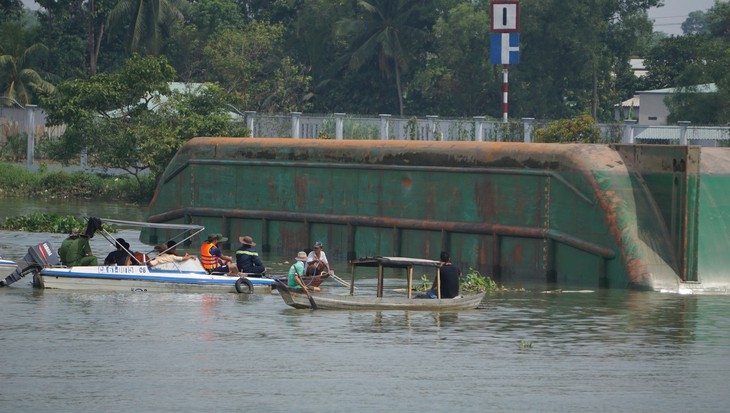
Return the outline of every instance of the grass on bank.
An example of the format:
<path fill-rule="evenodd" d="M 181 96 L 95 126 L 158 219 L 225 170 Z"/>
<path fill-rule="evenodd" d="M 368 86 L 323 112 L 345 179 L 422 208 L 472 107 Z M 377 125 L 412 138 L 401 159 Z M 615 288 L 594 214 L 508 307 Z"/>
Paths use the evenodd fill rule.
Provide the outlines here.
<path fill-rule="evenodd" d="M 154 178 L 150 176 L 141 177 L 141 188 L 137 181 L 130 176 L 117 176 L 101 175 L 83 172 L 48 171 L 43 165 L 37 173 L 9 163 L 0 163 L 0 196 L 7 197 L 31 197 L 45 199 L 56 199 L 77 198 L 106 201 L 120 201 L 146 204 L 151 200 L 155 186 Z"/>

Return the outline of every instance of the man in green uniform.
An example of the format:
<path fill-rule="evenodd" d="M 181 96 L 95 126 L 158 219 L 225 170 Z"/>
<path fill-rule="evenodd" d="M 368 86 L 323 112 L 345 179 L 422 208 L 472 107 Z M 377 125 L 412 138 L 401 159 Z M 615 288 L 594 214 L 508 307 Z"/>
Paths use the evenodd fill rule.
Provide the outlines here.
<path fill-rule="evenodd" d="M 81 234 L 79 228 L 74 228 L 68 238 L 63 241 L 58 251 L 62 264 L 68 267 L 75 266 L 94 266 L 98 265 L 97 257 L 93 256 L 89 243 L 88 237 Z"/>

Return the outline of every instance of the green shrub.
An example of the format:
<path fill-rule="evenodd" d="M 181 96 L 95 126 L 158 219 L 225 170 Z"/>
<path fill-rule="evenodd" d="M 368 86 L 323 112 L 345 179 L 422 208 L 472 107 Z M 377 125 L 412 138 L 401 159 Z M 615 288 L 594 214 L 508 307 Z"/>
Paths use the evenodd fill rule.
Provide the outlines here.
<path fill-rule="evenodd" d="M 587 114 L 583 114 L 574 119 L 563 119 L 550 122 L 546 128 L 542 128 L 535 131 L 535 142 L 550 143 L 597 143 L 600 139 L 600 131 L 592 117 Z"/>

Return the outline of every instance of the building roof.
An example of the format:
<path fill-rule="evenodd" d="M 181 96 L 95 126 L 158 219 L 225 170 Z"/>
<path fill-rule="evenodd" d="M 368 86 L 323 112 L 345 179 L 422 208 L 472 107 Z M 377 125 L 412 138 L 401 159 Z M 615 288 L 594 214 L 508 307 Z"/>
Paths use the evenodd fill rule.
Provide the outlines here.
<path fill-rule="evenodd" d="M 635 93 L 642 94 L 671 94 L 683 92 L 708 93 L 714 93 L 718 91 L 716 84 L 712 83 L 707 84 L 703 84 L 686 87 L 668 88 L 661 89 L 640 91 Z"/>
<path fill-rule="evenodd" d="M 634 95 L 633 97 L 629 99 L 622 102 L 621 102 L 620 106 L 625 107 L 637 107 L 637 109 L 640 105 L 640 98 L 638 95 Z M 617 104 L 613 106 L 619 106 L 619 104 Z"/>

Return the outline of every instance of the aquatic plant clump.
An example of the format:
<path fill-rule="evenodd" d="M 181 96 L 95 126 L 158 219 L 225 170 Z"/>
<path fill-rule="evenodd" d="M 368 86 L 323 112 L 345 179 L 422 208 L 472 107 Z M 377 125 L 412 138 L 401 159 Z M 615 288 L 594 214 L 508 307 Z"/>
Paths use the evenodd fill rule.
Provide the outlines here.
<path fill-rule="evenodd" d="M 48 214 L 36 212 L 26 216 L 9 217 L 0 222 L 0 229 L 4 230 L 30 232 L 37 232 L 60 233 L 69 234 L 73 228 L 78 228 L 83 231 L 86 227 L 87 223 L 86 219 L 69 216 L 61 216 L 54 214 Z M 109 232 L 115 233 L 116 229 L 104 224 L 104 228 Z"/>
<path fill-rule="evenodd" d="M 499 289 L 498 284 L 488 276 L 482 276 L 477 270 L 470 268 L 468 273 L 463 278 L 460 287 L 461 293 L 474 293 L 488 291 L 494 291 Z"/>
<path fill-rule="evenodd" d="M 468 273 L 462 277 L 460 284 L 460 293 L 465 294 L 471 294 L 489 291 L 495 291 L 500 289 L 499 285 L 489 277 L 482 276 L 477 270 L 470 268 Z M 427 275 L 423 274 L 421 278 L 421 283 L 420 287 L 414 288 L 418 291 L 428 291 L 432 285 L 432 280 Z"/>

